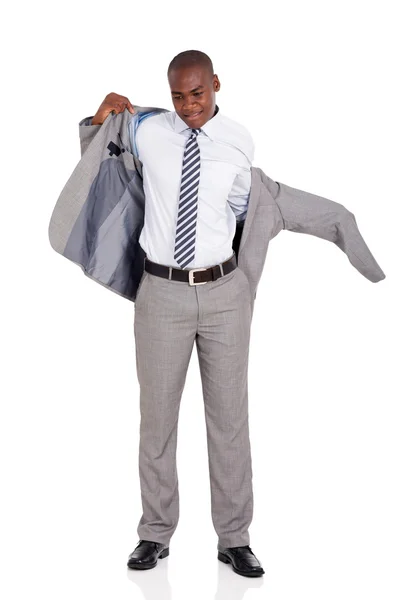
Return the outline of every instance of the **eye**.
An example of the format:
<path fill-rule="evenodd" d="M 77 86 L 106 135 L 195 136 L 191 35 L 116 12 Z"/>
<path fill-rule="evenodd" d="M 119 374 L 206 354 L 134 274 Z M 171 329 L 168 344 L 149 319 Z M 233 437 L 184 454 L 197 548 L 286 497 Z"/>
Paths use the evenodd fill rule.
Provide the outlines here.
<path fill-rule="evenodd" d="M 194 94 L 194 95 L 198 96 L 203 94 L 203 92 L 198 92 Z"/>

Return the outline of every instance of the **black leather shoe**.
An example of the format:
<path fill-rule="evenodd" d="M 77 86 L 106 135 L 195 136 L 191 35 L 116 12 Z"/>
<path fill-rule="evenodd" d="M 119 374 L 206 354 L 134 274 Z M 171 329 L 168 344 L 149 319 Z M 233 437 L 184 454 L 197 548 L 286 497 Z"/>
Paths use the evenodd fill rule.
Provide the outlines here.
<path fill-rule="evenodd" d="M 262 576 L 265 572 L 261 565 L 261 564 L 252 551 L 249 545 L 236 547 L 225 548 L 218 543 L 218 559 L 223 562 L 232 565 L 233 571 L 243 576 L 254 577 Z"/>
<path fill-rule="evenodd" d="M 161 543 L 145 540 L 140 540 L 135 549 L 129 556 L 127 566 L 132 569 L 147 569 L 154 568 L 157 564 L 158 558 L 161 559 L 169 555 L 169 547 Z"/>

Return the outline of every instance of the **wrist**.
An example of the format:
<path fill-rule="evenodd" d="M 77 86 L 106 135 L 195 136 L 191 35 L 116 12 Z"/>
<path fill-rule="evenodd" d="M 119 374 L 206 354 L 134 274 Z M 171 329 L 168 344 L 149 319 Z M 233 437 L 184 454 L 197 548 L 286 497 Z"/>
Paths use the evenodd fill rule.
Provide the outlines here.
<path fill-rule="evenodd" d="M 93 125 L 101 125 L 103 123 L 104 119 L 100 116 L 96 114 L 96 115 L 93 116 L 91 123 Z"/>

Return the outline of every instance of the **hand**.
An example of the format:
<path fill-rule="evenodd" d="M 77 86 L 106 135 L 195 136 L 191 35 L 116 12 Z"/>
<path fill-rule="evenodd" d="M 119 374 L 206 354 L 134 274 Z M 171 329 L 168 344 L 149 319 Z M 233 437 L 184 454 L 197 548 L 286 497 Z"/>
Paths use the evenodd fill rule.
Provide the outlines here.
<path fill-rule="evenodd" d="M 134 113 L 134 108 L 133 106 L 127 97 L 114 93 L 109 93 L 105 98 L 98 109 L 92 120 L 92 125 L 102 124 L 105 120 L 111 111 L 116 113 L 114 114 L 118 114 L 127 108 L 132 113 Z"/>

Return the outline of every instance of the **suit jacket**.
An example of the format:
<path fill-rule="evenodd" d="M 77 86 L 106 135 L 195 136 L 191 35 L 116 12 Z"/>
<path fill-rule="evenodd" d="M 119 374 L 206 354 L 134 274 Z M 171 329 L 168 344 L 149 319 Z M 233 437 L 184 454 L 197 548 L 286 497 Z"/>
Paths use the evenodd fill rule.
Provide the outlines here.
<path fill-rule="evenodd" d="M 134 115 L 126 109 L 118 115 L 110 113 L 102 125 L 91 125 L 91 116 L 79 122 L 81 158 L 62 190 L 53 210 L 49 225 L 49 241 L 54 250 L 80 266 L 86 275 L 107 288 L 133 302 L 144 270 L 144 252 L 138 242 L 144 222 L 145 202 L 142 174 L 142 164 L 138 158 L 134 138 L 132 148 L 127 124 L 133 119 L 134 133 L 142 120 L 167 110 L 159 107 L 142 107 L 134 105 Z M 233 243 L 238 265 L 246 274 L 251 288 L 253 304 L 265 261 L 269 243 L 282 229 L 313 235 L 332 242 L 346 254 L 351 264 L 365 277 L 373 283 L 384 279 L 385 275 L 367 246 L 358 228 L 354 215 L 342 204 L 289 186 L 271 179 L 260 168 L 252 166 L 251 171 L 251 186 L 246 219 L 237 225 Z"/>

